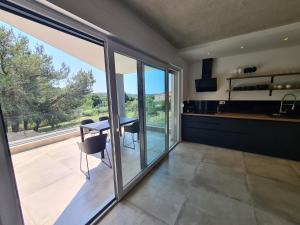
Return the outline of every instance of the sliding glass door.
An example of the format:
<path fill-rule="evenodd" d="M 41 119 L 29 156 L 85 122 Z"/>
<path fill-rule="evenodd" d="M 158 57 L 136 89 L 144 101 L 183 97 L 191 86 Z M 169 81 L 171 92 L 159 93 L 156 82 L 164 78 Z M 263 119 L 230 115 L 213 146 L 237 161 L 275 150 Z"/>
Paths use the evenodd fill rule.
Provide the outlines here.
<path fill-rule="evenodd" d="M 120 150 L 122 174 L 122 182 L 124 187 L 136 176 L 141 172 L 141 148 L 140 135 L 142 135 L 140 125 L 139 106 L 139 99 L 138 92 L 139 94 L 138 77 L 137 68 L 138 62 L 136 59 L 120 54 L 114 52 L 115 66 L 115 75 L 116 87 L 118 110 L 118 124 L 120 131 L 119 139 L 120 145 Z"/>
<path fill-rule="evenodd" d="M 156 159 L 166 151 L 166 111 L 167 107 L 166 96 L 166 75 L 165 70 L 146 65 L 144 65 L 143 74 L 144 86 L 144 104 L 145 106 L 143 110 L 145 117 L 145 145 L 147 164 L 149 164 Z"/>
<path fill-rule="evenodd" d="M 125 47 L 115 42 L 110 42 L 108 50 L 109 64 L 109 80 L 111 92 L 110 95 L 111 103 L 112 119 L 111 123 L 114 129 L 112 136 L 113 145 L 116 156 L 117 192 L 120 199 L 144 176 L 167 154 L 169 147 L 168 142 L 167 121 L 168 97 L 167 89 L 168 85 L 167 65 Z"/>

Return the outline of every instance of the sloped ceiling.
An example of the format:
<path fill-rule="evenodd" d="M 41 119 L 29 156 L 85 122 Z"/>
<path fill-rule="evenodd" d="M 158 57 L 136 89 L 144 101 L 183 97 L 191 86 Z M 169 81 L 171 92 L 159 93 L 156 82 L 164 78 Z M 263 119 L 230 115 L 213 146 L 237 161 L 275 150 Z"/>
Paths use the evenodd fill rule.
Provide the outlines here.
<path fill-rule="evenodd" d="M 300 21 L 300 0 L 149 0 L 145 1 L 137 0 L 119 0 L 133 11 L 143 20 L 155 29 L 174 45 L 175 47 L 179 49 L 227 38 L 239 35 L 257 31 L 293 23 Z"/>

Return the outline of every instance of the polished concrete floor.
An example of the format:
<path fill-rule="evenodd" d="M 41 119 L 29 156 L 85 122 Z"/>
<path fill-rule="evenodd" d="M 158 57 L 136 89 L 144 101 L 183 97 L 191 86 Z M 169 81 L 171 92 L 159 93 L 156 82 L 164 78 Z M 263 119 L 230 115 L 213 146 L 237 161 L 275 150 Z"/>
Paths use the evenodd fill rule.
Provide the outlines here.
<path fill-rule="evenodd" d="M 112 209 L 98 225 L 150 225 L 155 224 L 198 225 L 293 225 L 300 224 L 300 162 L 296 162 L 215 147 L 190 143 L 180 143 L 163 162 L 152 172 L 123 200 Z"/>

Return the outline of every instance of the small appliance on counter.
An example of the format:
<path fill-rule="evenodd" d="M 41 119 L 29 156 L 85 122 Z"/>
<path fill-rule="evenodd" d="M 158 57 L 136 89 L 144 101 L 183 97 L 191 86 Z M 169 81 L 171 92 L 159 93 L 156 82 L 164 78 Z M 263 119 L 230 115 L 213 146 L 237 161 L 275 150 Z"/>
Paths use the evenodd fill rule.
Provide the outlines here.
<path fill-rule="evenodd" d="M 187 113 L 194 113 L 195 111 L 195 105 L 193 101 L 190 101 L 188 100 L 184 102 L 184 112 Z"/>

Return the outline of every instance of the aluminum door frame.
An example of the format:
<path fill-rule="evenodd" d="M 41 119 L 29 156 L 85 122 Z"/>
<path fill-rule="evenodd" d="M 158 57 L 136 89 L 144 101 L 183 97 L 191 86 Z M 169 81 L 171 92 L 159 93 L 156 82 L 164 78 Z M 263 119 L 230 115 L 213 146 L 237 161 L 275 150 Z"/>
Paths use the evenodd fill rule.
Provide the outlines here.
<path fill-rule="evenodd" d="M 0 108 L 0 185 L 0 195 L 1 199 L 0 204 L 0 225 L 10 224 L 19 225 L 24 225 L 22 213 L 18 191 L 13 168 L 11 156 L 6 133 L 5 128 L 1 107 Z"/>
<path fill-rule="evenodd" d="M 174 67 L 169 67 L 168 70 L 168 74 L 171 73 L 173 74 L 175 79 L 176 87 L 177 94 L 175 100 L 177 102 L 176 111 L 176 118 L 177 125 L 176 129 L 177 137 L 176 142 L 171 146 L 169 146 L 169 150 L 172 150 L 180 141 L 180 132 L 181 116 L 180 118 L 181 112 L 180 114 L 181 104 L 180 100 L 181 98 L 181 75 L 182 71 L 178 68 Z M 169 84 L 169 80 L 168 81 L 168 86 Z M 168 107 L 170 107 L 169 104 Z M 168 88 L 169 90 L 169 85 Z M 169 78 L 169 76 L 167 77 Z M 170 122 L 169 120 L 168 122 Z"/>
<path fill-rule="evenodd" d="M 112 126 L 113 130 L 112 135 L 112 140 L 115 150 L 115 155 L 117 187 L 117 196 L 119 201 L 148 174 L 168 153 L 167 144 L 163 154 L 159 156 L 156 160 L 147 165 L 145 153 L 145 139 L 144 134 L 141 135 L 141 143 L 142 153 L 141 158 L 145 164 L 143 168 L 138 175 L 131 180 L 126 186 L 123 186 L 122 175 L 121 152 L 121 146 L 119 137 L 120 131 L 118 125 L 118 110 L 117 91 L 113 91 L 117 88 L 116 81 L 115 61 L 114 54 L 117 53 L 137 60 L 138 85 L 139 103 L 139 116 L 143 123 L 143 132 L 144 133 L 145 129 L 144 106 L 144 87 L 141 87 L 144 83 L 143 69 L 145 64 L 153 67 L 161 69 L 165 71 L 165 78 L 168 68 L 168 64 L 161 61 L 157 60 L 134 49 L 126 47 L 126 46 L 113 40 L 107 41 L 108 47 L 106 48 L 107 52 L 108 62 L 108 78 L 111 92 L 109 94 L 111 104 L 110 108 L 112 117 Z"/>

